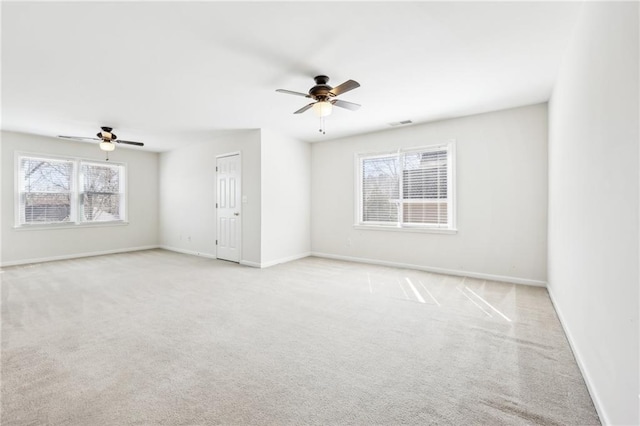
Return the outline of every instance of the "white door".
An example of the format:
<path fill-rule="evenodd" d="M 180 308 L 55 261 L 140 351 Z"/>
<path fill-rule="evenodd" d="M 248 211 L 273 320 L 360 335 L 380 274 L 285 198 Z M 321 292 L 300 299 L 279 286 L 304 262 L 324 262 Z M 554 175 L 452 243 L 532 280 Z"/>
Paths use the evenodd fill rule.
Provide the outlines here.
<path fill-rule="evenodd" d="M 240 154 L 235 154 L 227 156 L 218 157 L 216 162 L 217 178 L 217 258 L 236 262 L 240 261 L 241 218 L 240 213 L 241 190 L 240 183 L 241 171 Z"/>

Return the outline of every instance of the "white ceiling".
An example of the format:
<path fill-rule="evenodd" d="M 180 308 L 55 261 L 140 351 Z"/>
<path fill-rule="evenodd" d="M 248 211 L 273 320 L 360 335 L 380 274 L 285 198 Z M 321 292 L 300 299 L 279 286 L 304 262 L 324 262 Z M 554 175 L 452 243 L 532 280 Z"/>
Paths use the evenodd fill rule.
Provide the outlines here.
<path fill-rule="evenodd" d="M 215 133 L 238 129 L 269 128 L 305 141 L 317 141 L 389 128 L 388 123 L 409 119 L 416 123 L 548 101 L 564 49 L 581 4 L 573 2 L 422 2 L 218 3 L 214 2 L 2 3 L 2 129 L 45 135 L 95 135 L 100 125 L 111 125 L 120 138 L 144 141 L 148 150 L 163 151 L 197 141 L 210 140 Z M 310 100 L 274 92 L 278 87 L 306 93 L 313 84 L 313 76 L 326 73 L 334 86 L 352 78 L 362 85 L 339 98 L 364 105 L 356 113 L 336 108 L 326 122 L 327 135 L 318 133 L 318 120 L 311 110 L 301 115 L 291 114 Z"/>

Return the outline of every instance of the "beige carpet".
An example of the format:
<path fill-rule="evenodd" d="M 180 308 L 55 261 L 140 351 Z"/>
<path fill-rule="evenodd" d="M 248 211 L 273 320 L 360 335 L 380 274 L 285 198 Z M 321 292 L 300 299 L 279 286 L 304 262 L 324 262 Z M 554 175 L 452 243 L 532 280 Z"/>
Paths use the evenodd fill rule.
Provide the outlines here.
<path fill-rule="evenodd" d="M 313 424 L 323 425 L 370 424 L 509 425 L 513 424 L 576 425 L 599 424 L 594 408 L 545 289 L 314 258 L 308 258 L 262 270 L 159 250 L 148 251 L 6 268 L 2 274 L 2 425 L 112 425 Z"/>

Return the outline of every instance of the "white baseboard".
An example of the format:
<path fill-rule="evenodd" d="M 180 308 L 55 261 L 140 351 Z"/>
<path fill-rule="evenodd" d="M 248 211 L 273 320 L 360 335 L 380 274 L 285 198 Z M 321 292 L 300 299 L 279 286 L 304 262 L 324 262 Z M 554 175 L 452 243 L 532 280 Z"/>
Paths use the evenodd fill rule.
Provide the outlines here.
<path fill-rule="evenodd" d="M 170 251 L 186 254 L 203 257 L 213 259 L 217 259 L 216 255 L 212 254 L 195 251 L 178 248 L 164 245 L 160 245 L 159 248 Z"/>
<path fill-rule="evenodd" d="M 245 260 L 240 260 L 239 263 L 241 265 L 258 268 L 264 268 L 276 265 L 277 264 L 284 263 L 309 256 L 310 252 L 303 253 L 279 259 L 266 262 L 256 262 Z M 161 245 L 159 248 L 180 253 L 198 256 L 214 259 L 218 259 L 215 255 L 211 254 L 193 251 L 169 246 Z"/>
<path fill-rule="evenodd" d="M 583 359 L 580 351 L 576 345 L 569 328 L 568 328 L 563 314 L 556 302 L 553 294 L 553 290 L 551 286 L 547 286 L 547 290 L 551 301 L 559 319 L 561 325 L 566 336 L 575 359 L 580 370 L 601 422 L 604 425 L 610 425 L 612 424 L 605 412 L 604 407 L 593 384 L 589 371 L 583 361 Z"/>
<path fill-rule="evenodd" d="M 255 262 L 244 260 L 240 260 L 239 264 L 246 266 L 258 268 L 261 268 L 261 264 L 257 262 Z"/>
<path fill-rule="evenodd" d="M 273 266 L 279 264 L 284 263 L 303 258 L 310 256 L 311 254 L 310 252 L 306 252 L 287 257 L 260 263 L 251 261 L 241 260 L 239 263 L 242 265 L 260 268 L 265 268 Z"/>
<path fill-rule="evenodd" d="M 161 246 L 155 245 L 144 246 L 109 250 L 90 252 L 78 253 L 65 255 L 44 257 L 40 258 L 34 258 L 3 262 L 0 266 L 3 267 L 46 262 L 71 259 L 104 255 L 122 253 L 127 252 L 147 250 L 159 248 Z"/>
<path fill-rule="evenodd" d="M 380 265 L 385 266 L 419 270 L 436 273 L 482 279 L 484 280 L 499 281 L 541 287 L 546 287 L 546 282 L 537 280 L 515 277 L 490 274 L 470 271 L 449 269 L 419 265 L 403 263 L 356 257 L 337 255 L 312 251 L 311 256 L 340 260 Z"/>
<path fill-rule="evenodd" d="M 292 261 L 310 256 L 312 254 L 309 252 L 304 252 L 306 253 L 302 253 L 282 258 L 261 263 L 261 268 L 264 268 L 276 265 L 278 264 L 285 263 Z"/>

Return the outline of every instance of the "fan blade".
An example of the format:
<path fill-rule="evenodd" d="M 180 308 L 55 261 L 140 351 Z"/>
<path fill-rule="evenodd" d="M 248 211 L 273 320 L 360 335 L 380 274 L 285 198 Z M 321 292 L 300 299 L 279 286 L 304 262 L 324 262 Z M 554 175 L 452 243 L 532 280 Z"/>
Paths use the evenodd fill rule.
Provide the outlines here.
<path fill-rule="evenodd" d="M 144 146 L 144 144 L 140 142 L 131 141 L 121 140 L 116 140 L 112 142 L 114 142 L 122 144 L 125 144 L 139 146 Z"/>
<path fill-rule="evenodd" d="M 301 96 L 309 98 L 311 98 L 311 96 L 307 94 L 299 92 L 292 91 L 284 89 L 277 89 L 276 92 L 294 95 Z"/>
<path fill-rule="evenodd" d="M 361 106 L 361 105 L 346 101 L 335 99 L 334 99 L 330 101 L 333 105 L 353 111 L 358 110 Z"/>
<path fill-rule="evenodd" d="M 315 103 L 316 102 L 313 102 L 303 107 L 295 112 L 293 113 L 295 114 L 299 114 L 304 112 L 311 108 Z"/>
<path fill-rule="evenodd" d="M 345 93 L 356 88 L 360 87 L 359 83 L 353 80 L 349 80 L 334 88 L 329 92 L 335 96 L 337 96 L 343 93 Z"/>
<path fill-rule="evenodd" d="M 61 138 L 75 140 L 102 140 L 102 139 L 86 137 L 80 137 L 70 136 L 58 135 L 59 138 Z"/>

